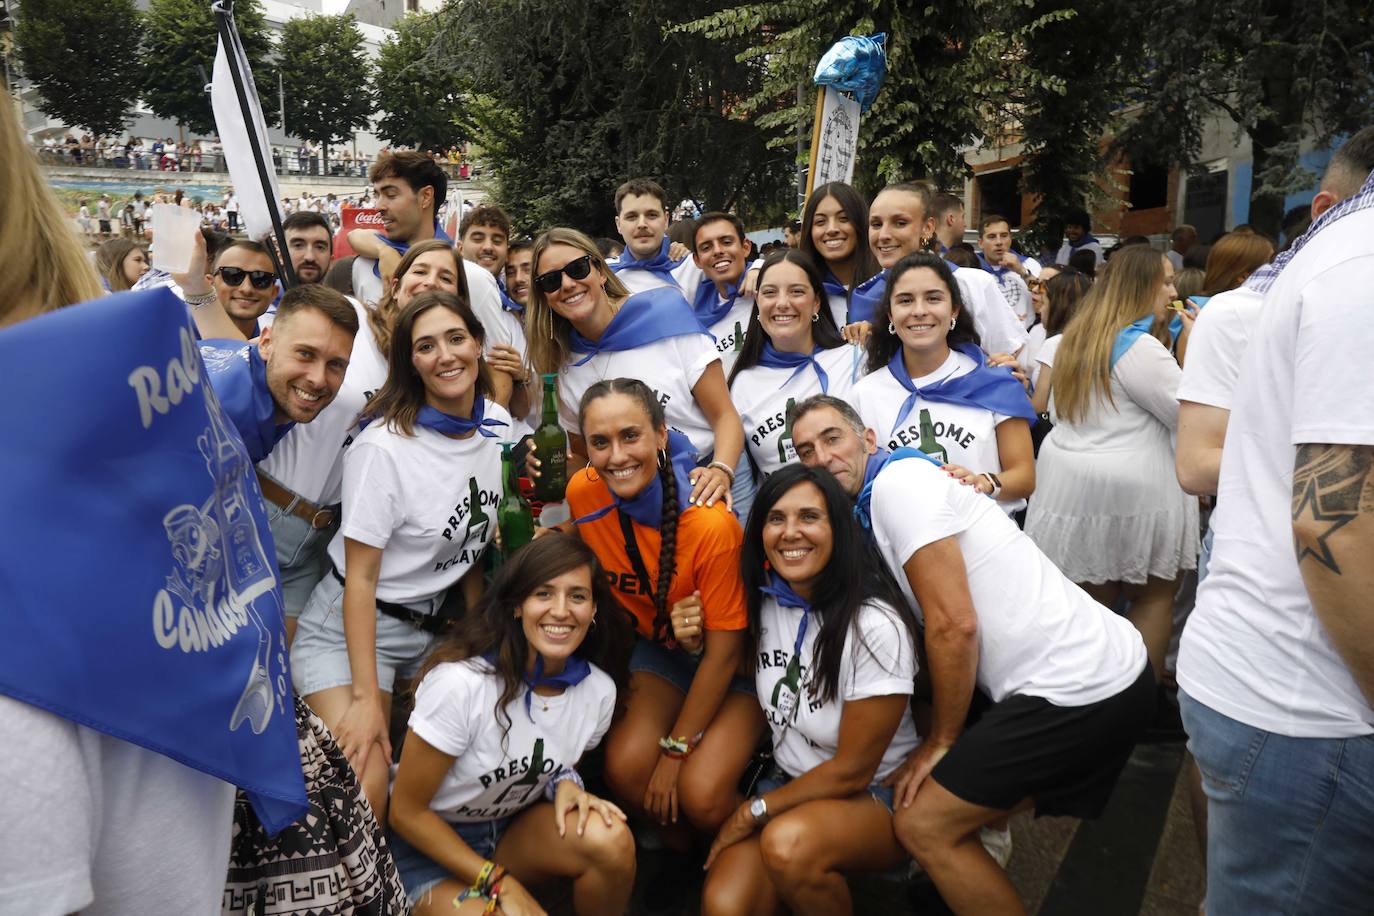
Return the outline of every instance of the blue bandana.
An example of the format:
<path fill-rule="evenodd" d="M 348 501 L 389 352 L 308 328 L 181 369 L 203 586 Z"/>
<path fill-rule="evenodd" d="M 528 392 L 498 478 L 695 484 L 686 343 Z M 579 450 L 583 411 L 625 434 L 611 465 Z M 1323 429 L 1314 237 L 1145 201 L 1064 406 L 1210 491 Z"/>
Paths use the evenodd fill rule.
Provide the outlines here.
<path fill-rule="evenodd" d="M 122 293 L 34 318 L 0 332 L 0 363 L 44 396 L 7 399 L 0 409 L 4 429 L 30 432 L 21 447 L 0 449 L 0 556 L 5 557 L 0 595 L 0 693 L 157 753 L 244 789 L 263 825 L 273 834 L 308 812 L 297 741 L 280 591 L 267 513 L 249 455 L 208 380 L 183 303 L 167 289 Z M 50 359 L 73 340 L 101 341 L 75 362 Z M 53 422 L 53 404 L 61 405 L 61 422 Z M 72 575 L 73 558 L 80 558 L 81 574 Z"/>
<path fill-rule="evenodd" d="M 525 701 L 527 715 L 532 723 L 532 701 L 536 688 L 545 687 L 552 687 L 566 690 L 579 684 L 587 678 L 591 672 L 591 665 L 579 655 L 574 654 L 566 659 L 563 670 L 559 673 L 551 675 L 544 674 L 544 657 L 537 654 L 533 673 L 522 671 L 522 680 L 526 686 Z M 482 656 L 492 667 L 496 667 L 496 652 L 488 652 Z"/>
<path fill-rule="evenodd" d="M 485 438 L 497 438 L 498 434 L 489 427 L 507 426 L 506 421 L 494 419 L 484 419 L 485 399 L 479 395 L 474 398 L 473 414 L 471 418 L 454 416 L 443 412 L 427 404 L 420 407 L 416 416 L 416 422 L 422 426 L 444 435 L 461 436 L 475 431 Z"/>
<path fill-rule="evenodd" d="M 697 288 L 693 305 L 693 310 L 703 327 L 710 328 L 726 317 L 734 306 L 738 296 L 738 288 L 735 284 L 728 285 L 726 297 L 722 300 L 718 294 L 714 283 L 704 278 Z"/>
<path fill-rule="evenodd" d="M 661 287 L 632 295 L 626 299 L 596 341 L 590 341 L 575 330 L 570 330 L 570 348 L 574 354 L 585 354 L 572 365 L 581 366 L 600 353 L 630 351 L 665 338 L 695 334 L 710 336 L 677 288 Z"/>
<path fill-rule="evenodd" d="M 915 448 L 904 446 L 887 455 L 879 462 L 879 454 L 870 456 L 865 473 L 865 483 L 857 498 L 854 513 L 864 530 L 872 532 L 871 513 L 872 491 L 881 471 L 893 462 L 914 458 L 924 459 L 940 468 L 941 464 L 938 460 Z"/>
<path fill-rule="evenodd" d="M 826 350 L 817 345 L 810 354 L 795 352 L 785 352 L 776 350 L 772 345 L 771 341 L 765 338 L 759 360 L 759 365 L 771 368 L 795 368 L 794 372 L 779 386 L 779 390 L 787 386 L 808 366 L 813 369 L 818 379 L 822 393 L 828 393 L 829 376 L 815 357 Z"/>
<path fill-rule="evenodd" d="M 650 483 L 641 493 L 629 499 L 624 499 L 611 493 L 613 503 L 574 520 L 574 524 L 586 524 L 604 517 L 614 510 L 619 510 L 639 524 L 657 529 L 662 527 L 662 478 L 656 473 Z M 668 454 L 675 476 L 679 511 L 685 511 L 690 505 L 688 501 L 692 488 L 689 478 L 690 471 L 696 467 L 697 454 L 689 439 L 682 433 L 670 429 L 668 433 Z"/>
<path fill-rule="evenodd" d="M 650 258 L 641 260 L 634 256 L 628 246 L 623 250 L 619 259 L 609 265 L 614 273 L 618 273 L 631 269 L 643 270 L 660 277 L 677 289 L 678 285 L 672 270 L 682 264 L 685 259 L 673 260 L 668 257 L 670 242 L 666 236 L 662 241 L 658 252 Z"/>
<path fill-rule="evenodd" d="M 769 571 L 769 583 L 760 587 L 759 591 L 774 598 L 781 607 L 799 609 L 802 613 L 794 643 L 793 658 L 799 658 L 813 609 L 810 602 L 795 593 L 787 581 L 782 578 L 774 571 Z"/>
<path fill-rule="evenodd" d="M 877 475 L 890 456 L 888 452 L 881 448 L 877 448 L 874 453 L 868 456 L 865 467 L 863 483 L 861 487 L 861 491 L 871 483 Z"/>
<path fill-rule="evenodd" d="M 883 299 L 888 272 L 884 270 L 870 278 L 856 285 L 852 291 L 845 287 L 827 267 L 822 287 L 828 296 L 837 296 L 845 299 L 847 306 L 845 322 L 849 324 L 861 321 L 871 321 Z"/>
<path fill-rule="evenodd" d="M 1114 367 L 1140 336 L 1149 334 L 1153 325 L 1154 319 L 1153 315 L 1147 315 L 1124 328 L 1119 333 L 1111 351 L 1110 366 Z"/>
<path fill-rule="evenodd" d="M 966 374 L 958 376 L 918 389 L 906 371 L 901 348 L 894 354 L 887 367 L 890 374 L 910 394 L 902 404 L 892 428 L 893 432 L 903 423 L 920 399 L 938 403 L 947 403 L 983 409 L 1009 417 L 1020 417 L 1034 424 L 1036 415 L 1023 386 L 1012 376 L 1009 367 L 992 368 L 984 364 L 982 351 L 972 343 L 961 345 L 954 349 L 975 361 L 975 368 Z"/>
<path fill-rule="evenodd" d="M 519 316 L 523 319 L 524 313 L 524 306 L 514 300 L 509 296 L 507 287 L 503 276 L 498 276 L 497 281 L 499 294 L 502 307 L 505 311 L 513 313 Z"/>
<path fill-rule="evenodd" d="M 412 243 L 393 240 L 381 233 L 376 233 L 379 241 L 404 256 L 407 252 Z M 434 222 L 434 238 L 453 243 L 451 239 L 440 225 L 437 216 Z M 375 260 L 372 269 L 374 276 L 380 277 L 379 265 Z"/>
<path fill-rule="evenodd" d="M 200 350 L 210 383 L 219 399 L 221 406 L 243 441 L 251 460 L 256 463 L 267 457 L 275 445 L 295 424 L 291 422 L 278 425 L 275 419 L 276 405 L 267 385 L 265 364 L 256 345 L 245 342 L 226 339 L 214 339 L 200 342 Z"/>

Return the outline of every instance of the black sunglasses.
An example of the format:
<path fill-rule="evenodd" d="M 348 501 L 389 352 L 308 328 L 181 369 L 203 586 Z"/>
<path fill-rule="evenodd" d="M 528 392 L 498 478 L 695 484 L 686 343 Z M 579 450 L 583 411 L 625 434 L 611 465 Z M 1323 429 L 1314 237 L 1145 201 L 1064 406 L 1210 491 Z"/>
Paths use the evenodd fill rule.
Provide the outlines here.
<path fill-rule="evenodd" d="M 215 272 L 227 286 L 234 287 L 240 286 L 245 278 L 249 279 L 253 288 L 261 290 L 268 289 L 277 279 L 273 272 L 260 270 L 248 271 L 235 267 L 220 267 Z"/>
<path fill-rule="evenodd" d="M 585 255 L 568 263 L 562 268 L 548 271 L 539 275 L 534 278 L 535 285 L 545 294 L 549 294 L 561 288 L 564 273 L 569 278 L 575 281 L 583 280 L 590 274 L 592 267 L 591 255 Z"/>

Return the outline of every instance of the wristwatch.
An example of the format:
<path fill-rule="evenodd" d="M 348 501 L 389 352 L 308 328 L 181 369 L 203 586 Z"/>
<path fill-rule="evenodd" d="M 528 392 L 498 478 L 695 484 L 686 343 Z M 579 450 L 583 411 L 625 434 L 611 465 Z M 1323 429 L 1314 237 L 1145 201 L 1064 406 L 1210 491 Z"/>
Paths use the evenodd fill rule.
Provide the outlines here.
<path fill-rule="evenodd" d="M 750 814 L 756 822 L 763 822 L 767 817 L 767 806 L 764 797 L 755 797 L 750 801 L 749 810 Z"/>

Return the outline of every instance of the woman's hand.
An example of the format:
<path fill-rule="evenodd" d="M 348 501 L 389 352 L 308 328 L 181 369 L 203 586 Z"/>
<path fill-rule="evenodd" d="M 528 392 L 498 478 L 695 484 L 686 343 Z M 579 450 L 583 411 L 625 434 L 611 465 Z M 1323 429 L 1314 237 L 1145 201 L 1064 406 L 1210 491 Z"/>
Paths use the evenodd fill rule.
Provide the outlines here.
<path fill-rule="evenodd" d="M 644 809 L 663 825 L 678 822 L 678 808 L 677 781 L 683 759 L 660 754 L 660 758 L 651 776 L 644 799 Z"/>
<path fill-rule="evenodd" d="M 493 370 L 505 373 L 517 382 L 528 382 L 528 371 L 519 352 L 507 344 L 495 344 L 485 358 L 487 363 Z"/>
<path fill-rule="evenodd" d="M 1029 378 L 1015 356 L 1005 353 L 995 353 L 988 357 L 987 365 L 992 368 L 1005 367 L 1010 369 L 1013 376 L 1025 387 L 1029 388 Z"/>
<path fill-rule="evenodd" d="M 696 505 L 713 506 L 718 499 L 724 499 L 727 510 L 732 508 L 731 488 L 733 481 L 729 474 L 718 467 L 695 468 L 690 478 L 693 488 L 689 501 Z"/>
<path fill-rule="evenodd" d="M 844 326 L 841 330 L 841 336 L 848 343 L 865 346 L 873 328 L 871 322 L 865 321 L 859 321 Z"/>
<path fill-rule="evenodd" d="M 367 699 L 354 699 L 339 721 L 334 733 L 337 743 L 360 780 L 362 780 L 372 745 L 380 745 L 384 760 L 390 762 L 392 755 L 388 725 L 380 699 L 375 696 Z"/>
<path fill-rule="evenodd" d="M 678 261 L 686 258 L 691 254 L 691 250 L 685 244 L 678 242 L 670 242 L 668 253 L 669 260 Z"/>
<path fill-rule="evenodd" d="M 724 822 L 711 846 L 703 868 L 709 870 L 716 858 L 724 849 L 749 837 L 758 829 L 759 823 L 748 810 L 750 802 L 746 801 Z"/>
<path fill-rule="evenodd" d="M 752 267 L 745 272 L 737 289 L 737 297 L 745 299 L 751 299 L 755 297 L 757 290 L 758 282 L 758 278 L 761 273 L 761 267 Z"/>
<path fill-rule="evenodd" d="M 560 837 L 566 836 L 566 822 L 567 814 L 575 809 L 578 813 L 576 828 L 576 834 L 582 837 L 590 812 L 595 812 L 601 816 L 608 828 L 613 826 L 615 820 L 626 821 L 626 814 L 613 803 L 586 792 L 570 779 L 565 779 L 557 785 L 554 802 L 554 813 L 556 826 Z"/>
<path fill-rule="evenodd" d="M 547 916 L 546 912 L 537 901 L 521 883 L 507 872 L 499 880 L 498 911 L 506 916 Z"/>
<path fill-rule="evenodd" d="M 675 640 L 681 648 L 692 654 L 700 652 L 703 647 L 704 631 L 702 624 L 703 611 L 700 591 L 696 591 L 675 603 L 670 612 Z"/>
<path fill-rule="evenodd" d="M 981 494 L 988 494 L 992 492 L 993 485 L 985 476 L 958 465 L 946 464 L 942 470 L 963 485 L 971 486 Z"/>

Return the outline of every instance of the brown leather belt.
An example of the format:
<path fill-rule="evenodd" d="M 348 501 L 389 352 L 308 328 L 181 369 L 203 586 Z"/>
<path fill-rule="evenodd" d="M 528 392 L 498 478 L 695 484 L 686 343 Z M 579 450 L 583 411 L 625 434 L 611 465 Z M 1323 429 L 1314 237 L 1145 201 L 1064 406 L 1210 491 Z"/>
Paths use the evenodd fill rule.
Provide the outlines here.
<path fill-rule="evenodd" d="M 260 486 L 265 498 L 290 514 L 307 522 L 313 530 L 321 530 L 329 527 L 336 518 L 336 510 L 319 507 L 305 500 L 259 471 L 257 475 Z"/>

